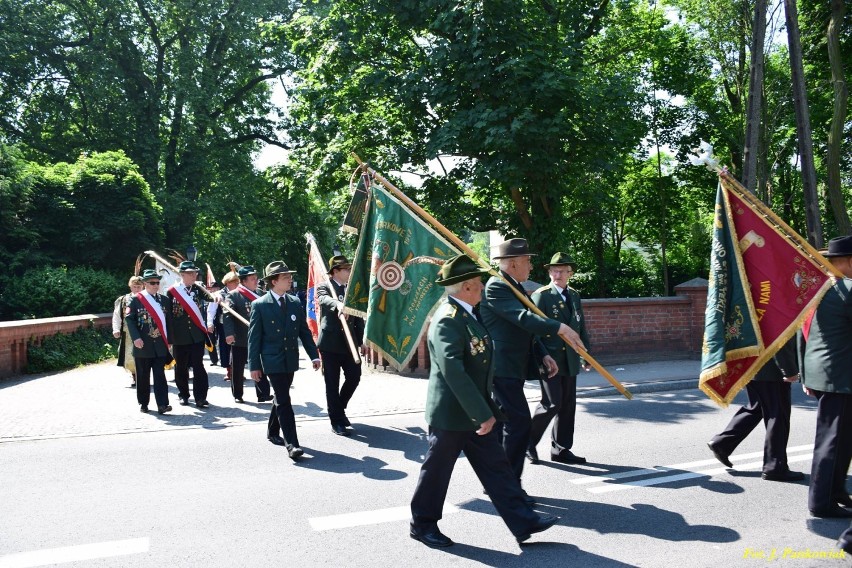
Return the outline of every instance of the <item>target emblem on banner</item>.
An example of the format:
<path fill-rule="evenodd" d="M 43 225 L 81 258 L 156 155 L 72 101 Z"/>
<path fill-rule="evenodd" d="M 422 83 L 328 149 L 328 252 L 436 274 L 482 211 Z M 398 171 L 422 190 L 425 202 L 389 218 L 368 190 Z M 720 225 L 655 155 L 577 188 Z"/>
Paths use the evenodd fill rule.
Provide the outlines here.
<path fill-rule="evenodd" d="M 376 271 L 377 282 L 384 290 L 391 291 L 397 290 L 405 281 L 405 274 L 404 270 L 400 264 L 394 261 L 388 261 L 381 264 Z"/>

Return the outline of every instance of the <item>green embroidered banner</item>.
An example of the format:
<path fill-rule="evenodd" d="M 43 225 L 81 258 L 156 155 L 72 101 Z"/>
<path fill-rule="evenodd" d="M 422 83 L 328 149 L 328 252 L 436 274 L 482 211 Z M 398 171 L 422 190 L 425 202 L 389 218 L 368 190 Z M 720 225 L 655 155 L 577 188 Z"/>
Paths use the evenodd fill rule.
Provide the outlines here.
<path fill-rule="evenodd" d="M 459 253 L 454 247 L 381 186 L 376 185 L 371 188 L 365 217 L 345 299 L 345 312 L 366 318 L 365 337 L 397 370 L 403 369 L 410 361 L 426 328 L 428 320 L 443 296 L 443 288 L 435 284 L 438 271 L 444 260 Z"/>

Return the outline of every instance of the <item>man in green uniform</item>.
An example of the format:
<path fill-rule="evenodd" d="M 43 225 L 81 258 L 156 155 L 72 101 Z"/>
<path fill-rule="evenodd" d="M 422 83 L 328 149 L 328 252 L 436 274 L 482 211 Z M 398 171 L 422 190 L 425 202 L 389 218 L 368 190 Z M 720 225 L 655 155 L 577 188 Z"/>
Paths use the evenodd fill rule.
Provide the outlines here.
<path fill-rule="evenodd" d="M 529 378 L 539 378 L 538 367 L 539 362 L 544 366 L 548 377 L 554 376 L 558 370 L 558 366 L 537 336 L 561 336 L 581 348 L 582 342 L 577 333 L 566 324 L 548 317 L 542 317 L 529 310 L 515 294 L 513 288 L 526 295 L 522 283 L 528 279 L 532 268 L 531 259 L 527 241 L 521 238 L 512 238 L 498 245 L 498 254 L 492 258 L 500 261 L 501 277 L 493 276 L 487 282 L 481 308 L 483 320 L 495 343 L 495 366 L 494 389 L 495 398 L 508 419 L 503 426 L 503 447 L 519 480 L 522 475 L 525 457 L 530 441 L 531 416 L 528 403 L 523 391 L 524 381 Z"/>
<path fill-rule="evenodd" d="M 208 377 L 203 361 L 204 350 L 206 345 L 212 346 L 204 316 L 206 312 L 203 299 L 207 295 L 195 281 L 199 271 L 192 261 L 183 261 L 179 267 L 181 281 L 169 288 L 168 293 L 172 300 L 172 315 L 171 336 L 175 361 L 175 380 L 181 405 L 188 405 L 189 393 L 189 367 L 193 368 L 193 394 L 197 408 L 208 408 L 207 394 L 209 386 Z"/>
<path fill-rule="evenodd" d="M 441 268 L 437 284 L 445 287 L 449 297 L 439 308 L 432 319 L 428 335 L 428 346 L 431 364 L 425 414 L 429 429 L 428 439 L 429 445 L 411 504 L 410 537 L 432 547 L 447 547 L 454 543 L 438 529 L 453 468 L 462 450 L 501 517 L 519 542 L 525 542 L 532 534 L 548 529 L 559 521 L 559 517 L 537 514 L 526 501 L 525 494 L 498 441 L 494 429 L 500 412 L 491 398 L 492 381 L 494 370 L 494 344 L 486 329 L 479 320 L 476 308 L 480 301 L 483 288 L 481 277 L 488 273 L 466 256 L 461 254 L 448 260 Z"/>
<path fill-rule="evenodd" d="M 169 348 L 169 334 L 171 326 L 171 301 L 169 297 L 159 293 L 160 277 L 156 270 L 146 269 L 142 276 L 144 290 L 134 296 L 126 309 L 125 320 L 127 331 L 133 343 L 133 354 L 136 365 L 137 376 L 136 385 L 137 398 L 141 412 L 147 413 L 151 388 L 151 373 L 154 377 L 154 392 L 159 414 L 163 414 L 173 409 L 168 403 L 168 387 L 165 375 L 165 367 L 173 360 Z"/>
<path fill-rule="evenodd" d="M 258 382 L 265 373 L 275 393 L 274 403 L 268 424 L 267 437 L 273 444 L 285 446 L 291 459 L 297 461 L 304 453 L 299 444 L 289 391 L 295 372 L 299 367 L 298 340 L 301 340 L 304 349 L 310 359 L 314 370 L 319 370 L 321 365 L 319 355 L 307 322 L 304 308 L 297 298 L 287 293 L 291 287 L 293 273 L 283 261 L 274 261 L 266 266 L 264 277 L 270 289 L 267 293 L 252 303 L 248 336 L 248 362 L 252 379 Z"/>
<path fill-rule="evenodd" d="M 534 412 L 532 419 L 529 448 L 526 455 L 532 464 L 538 463 L 537 446 L 551 420 L 555 418 L 551 434 L 551 461 L 569 464 L 585 463 L 586 459 L 573 453 L 577 377 L 581 365 L 580 356 L 557 335 L 547 334 L 541 338 L 545 346 L 556 362 L 558 370 L 555 376 L 541 379 L 541 400 Z M 557 251 L 553 256 L 549 264 L 545 264 L 552 283 L 535 291 L 532 296 L 533 303 L 547 316 L 565 324 L 578 333 L 588 350 L 589 338 L 585 323 L 579 293 L 568 285 L 568 281 L 574 273 L 575 263 L 569 255 Z M 587 372 L 591 368 L 585 364 L 584 368 Z"/>
<path fill-rule="evenodd" d="M 814 517 L 852 517 L 852 510 L 838 506 L 852 507 L 852 500 L 846 490 L 846 479 L 852 457 L 852 235 L 832 239 L 824 256 L 846 277 L 837 280 L 824 296 L 811 319 L 806 321 L 801 336 L 804 341 L 800 370 L 803 386 L 808 394 L 816 397 L 818 401 L 816 432 L 807 506 Z"/>

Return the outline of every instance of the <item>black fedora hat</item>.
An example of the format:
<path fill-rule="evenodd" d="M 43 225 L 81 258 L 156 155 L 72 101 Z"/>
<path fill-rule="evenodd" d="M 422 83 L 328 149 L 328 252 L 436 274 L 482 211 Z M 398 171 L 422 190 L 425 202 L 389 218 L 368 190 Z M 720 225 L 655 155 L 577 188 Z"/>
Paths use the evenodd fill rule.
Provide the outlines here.
<path fill-rule="evenodd" d="M 336 255 L 329 260 L 328 265 L 328 270 L 327 274 L 330 275 L 337 269 L 351 268 L 352 265 L 345 256 L 341 255 Z"/>
<path fill-rule="evenodd" d="M 246 265 L 239 268 L 237 272 L 237 276 L 241 279 L 245 278 L 251 275 L 257 274 L 256 269 L 250 265 Z"/>
<path fill-rule="evenodd" d="M 461 254 L 448 259 L 444 263 L 439 271 L 438 278 L 435 282 L 441 286 L 446 286 L 489 274 L 489 270 L 479 265 L 466 255 Z"/>
<path fill-rule="evenodd" d="M 546 268 L 549 268 L 553 266 L 570 266 L 574 271 L 576 268 L 576 264 L 571 256 L 565 253 L 557 252 L 552 257 L 550 263 L 542 265 Z"/>
<path fill-rule="evenodd" d="M 264 279 L 269 280 L 273 277 L 282 274 L 293 274 L 297 271 L 291 271 L 286 264 L 282 261 L 273 261 L 266 266 L 264 274 Z"/>
<path fill-rule="evenodd" d="M 827 252 L 823 253 L 823 256 L 828 257 L 835 257 L 852 256 L 852 235 L 839 237 L 833 239 L 829 241 Z"/>
<path fill-rule="evenodd" d="M 530 253 L 527 240 L 522 238 L 511 238 L 498 245 L 498 254 L 492 257 L 492 260 L 525 256 L 536 256 L 536 254 Z"/>
<path fill-rule="evenodd" d="M 199 270 L 196 266 L 192 261 L 182 261 L 179 266 L 179 272 L 183 273 L 184 272 L 199 272 Z"/>
<path fill-rule="evenodd" d="M 145 269 L 141 275 L 141 279 L 145 282 L 156 279 L 159 280 L 161 279 L 161 275 L 157 271 L 153 269 Z"/>

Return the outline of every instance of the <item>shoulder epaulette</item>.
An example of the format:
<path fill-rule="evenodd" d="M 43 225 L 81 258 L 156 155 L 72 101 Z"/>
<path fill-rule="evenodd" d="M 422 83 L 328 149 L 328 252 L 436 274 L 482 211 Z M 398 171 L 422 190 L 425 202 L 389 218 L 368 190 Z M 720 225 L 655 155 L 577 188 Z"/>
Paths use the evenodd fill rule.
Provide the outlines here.
<path fill-rule="evenodd" d="M 544 286 L 543 286 L 534 291 L 533 293 L 538 293 L 543 292 L 549 289 L 550 287 L 550 285 L 546 285 Z"/>

